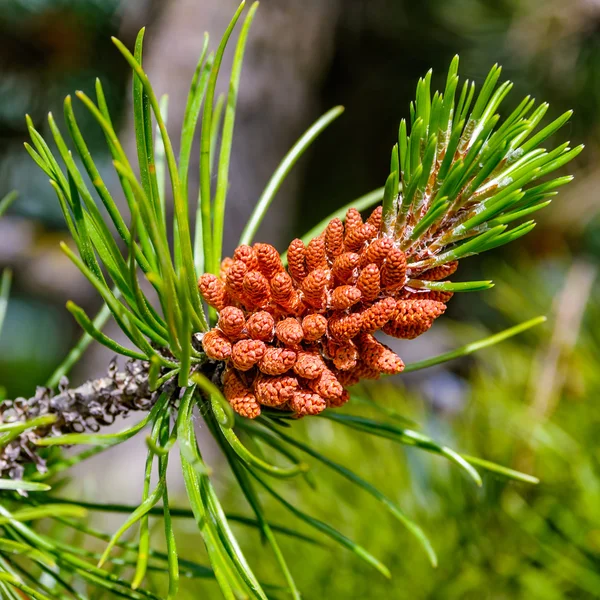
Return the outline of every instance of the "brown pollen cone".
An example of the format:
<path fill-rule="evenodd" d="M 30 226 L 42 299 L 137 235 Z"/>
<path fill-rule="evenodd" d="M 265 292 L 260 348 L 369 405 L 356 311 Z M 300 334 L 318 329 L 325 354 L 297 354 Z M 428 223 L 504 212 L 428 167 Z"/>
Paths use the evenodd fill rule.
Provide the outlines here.
<path fill-rule="evenodd" d="M 325 234 L 326 252 L 330 260 L 342 254 L 344 250 L 344 225 L 338 217 L 331 220 L 326 229 Z"/>
<path fill-rule="evenodd" d="M 270 342 L 274 336 L 275 322 L 273 317 L 269 312 L 263 311 L 258 311 L 249 316 L 246 322 L 246 330 L 252 339 Z"/>
<path fill-rule="evenodd" d="M 446 278 L 450 276 L 455 273 L 458 268 L 458 261 L 452 261 L 452 262 L 442 265 L 433 268 L 425 271 L 419 275 L 419 279 L 429 281 L 438 281 Z"/>
<path fill-rule="evenodd" d="M 276 337 L 285 345 L 291 347 L 296 347 L 301 343 L 304 337 L 303 329 L 298 319 L 291 317 L 282 320 L 277 323 L 275 331 Z"/>
<path fill-rule="evenodd" d="M 242 332 L 246 324 L 244 312 L 239 308 L 231 306 L 226 306 L 221 311 L 219 315 L 218 326 L 225 335 L 230 338 L 237 338 Z"/>
<path fill-rule="evenodd" d="M 306 266 L 309 273 L 314 271 L 316 269 L 323 268 L 327 268 L 328 264 L 326 256 L 326 249 L 325 236 L 321 235 L 310 241 L 306 249 Z"/>
<path fill-rule="evenodd" d="M 260 415 L 261 409 L 254 393 L 248 388 L 244 384 L 236 373 L 235 369 L 229 369 L 224 373 L 223 380 L 223 390 L 226 398 L 236 412 L 241 415 L 253 419 Z"/>
<path fill-rule="evenodd" d="M 381 291 L 381 277 L 379 268 L 376 264 L 372 263 L 366 265 L 362 270 L 358 278 L 356 286 L 362 294 L 362 297 L 367 301 L 374 301 L 379 295 Z"/>
<path fill-rule="evenodd" d="M 301 283 L 307 275 L 306 264 L 306 248 L 301 239 L 295 239 L 290 243 L 288 250 L 288 270 L 290 274 L 296 282 Z"/>
<path fill-rule="evenodd" d="M 247 266 L 248 270 L 254 270 L 258 267 L 258 263 L 257 256 L 254 249 L 247 245 L 240 245 L 234 252 L 233 259 L 238 260 L 242 262 Z"/>
<path fill-rule="evenodd" d="M 278 252 L 271 244 L 258 243 L 254 247 L 259 269 L 266 278 L 271 280 L 276 274 L 285 272 Z"/>
<path fill-rule="evenodd" d="M 346 285 L 342 285 L 334 289 L 331 296 L 331 305 L 333 309 L 342 311 L 347 309 L 354 305 L 361 300 L 363 294 L 358 287 Z"/>
<path fill-rule="evenodd" d="M 435 319 L 444 312 L 451 292 L 426 290 L 422 283 L 418 288 L 407 286 L 409 280 L 440 281 L 456 271 L 456 262 L 415 273 L 396 239 L 382 234 L 382 210 L 379 206 L 365 221 L 356 209 L 348 210 L 345 221 L 333 218 L 322 233 L 307 243 L 297 238 L 288 247 L 286 269 L 277 250 L 268 244 L 237 247 L 232 258 L 223 259 L 219 277 L 208 274 L 199 279 L 199 289 L 206 302 L 220 312 L 217 326 L 203 336 L 203 346 L 208 358 L 226 362 L 223 382 L 225 395 L 236 412 L 252 419 L 260 414 L 261 406 L 290 411 L 298 417 L 317 414 L 323 410 L 343 405 L 349 398 L 347 387 L 365 379 L 377 379 L 383 374 L 398 374 L 404 369 L 404 363 L 394 352 L 373 337 L 378 330 L 401 339 L 411 339 L 428 330 Z"/>
<path fill-rule="evenodd" d="M 289 402 L 289 407 L 295 412 L 297 416 L 316 415 L 323 411 L 327 406 L 327 401 L 319 394 L 303 390 L 294 394 Z"/>
<path fill-rule="evenodd" d="M 410 299 L 406 300 L 398 300 L 396 306 L 396 315 L 393 320 L 384 326 L 382 330 L 389 335 L 400 338 L 409 339 L 414 339 L 429 329 L 435 319 L 445 312 L 446 306 L 444 303 L 438 301 L 426 299 Z"/>
<path fill-rule="evenodd" d="M 339 346 L 334 353 L 333 360 L 335 367 L 341 371 L 347 371 L 353 369 L 357 364 L 360 354 L 358 349 L 354 345 L 344 344 L 346 345 Z"/>
<path fill-rule="evenodd" d="M 296 361 L 293 368 L 294 372 L 300 377 L 306 379 L 314 379 L 320 376 L 323 371 L 326 367 L 324 360 L 320 354 L 316 352 L 302 351 L 298 353 Z"/>
<path fill-rule="evenodd" d="M 221 310 L 228 306 L 230 300 L 227 292 L 226 285 L 217 277 L 211 274 L 204 274 L 200 277 L 199 284 L 199 288 L 200 292 L 207 302 L 209 304 L 218 310 Z"/>
<path fill-rule="evenodd" d="M 239 341 L 233 345 L 231 357 L 233 366 L 240 371 L 248 371 L 253 367 L 264 357 L 266 350 L 266 346 L 264 342 L 257 340 L 248 339 Z"/>

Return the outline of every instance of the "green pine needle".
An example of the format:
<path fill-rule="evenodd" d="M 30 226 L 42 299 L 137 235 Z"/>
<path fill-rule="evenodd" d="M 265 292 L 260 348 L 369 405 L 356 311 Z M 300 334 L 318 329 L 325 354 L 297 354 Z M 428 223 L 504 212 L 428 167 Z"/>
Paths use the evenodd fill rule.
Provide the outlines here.
<path fill-rule="evenodd" d="M 583 145 L 571 149 L 567 142 L 550 151 L 539 146 L 568 122 L 573 112 L 569 110 L 534 135 L 535 129 L 549 106 L 543 104 L 529 116 L 535 103 L 527 97 L 503 123 L 497 112 L 512 86 L 509 81 L 497 86 L 501 70 L 496 64 L 490 71 L 469 114 L 469 108 L 475 96 L 475 86 L 466 81 L 457 104 L 455 94 L 458 84 L 458 56 L 450 65 L 445 92 L 435 92 L 432 98 L 430 87 L 431 72 L 417 83 L 416 102 L 411 107 L 411 127 L 401 120 L 398 145 L 394 146 L 383 206 L 383 234 L 397 238 L 407 255 L 410 270 L 422 270 L 506 244 L 527 233 L 519 226 L 503 233 L 497 228 L 542 208 L 547 204 L 532 205 L 543 198 L 537 195 L 538 188 L 553 189 L 568 181 L 560 176 L 537 186 L 539 180 L 564 166 L 581 152 Z M 401 192 L 395 196 L 398 163 L 400 167 Z M 490 237 L 490 231 L 499 232 Z"/>

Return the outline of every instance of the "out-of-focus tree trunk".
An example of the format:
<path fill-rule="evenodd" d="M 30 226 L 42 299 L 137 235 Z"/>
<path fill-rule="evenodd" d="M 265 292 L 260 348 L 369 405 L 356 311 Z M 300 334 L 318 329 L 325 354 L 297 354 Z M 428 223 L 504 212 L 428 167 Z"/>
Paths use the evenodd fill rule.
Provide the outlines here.
<path fill-rule="evenodd" d="M 229 191 L 225 251 L 231 251 L 254 205 L 270 176 L 285 153 L 318 113 L 318 84 L 328 68 L 333 49 L 334 32 L 340 7 L 340 0 L 323 1 L 319 0 L 264 0 L 260 5 L 250 33 L 240 88 L 231 165 L 231 178 Z M 169 130 L 174 136 L 180 129 L 189 85 L 202 45 L 204 31 L 208 31 L 214 49 L 238 5 L 237 0 L 174 0 L 165 7 L 155 27 L 148 31 L 145 55 L 145 66 L 158 93 L 169 93 Z M 281 246 L 289 239 L 290 221 L 302 165 L 292 172 L 273 205 L 259 239 Z M 227 91 L 234 40 L 222 66 L 219 91 Z M 194 191 L 198 181 L 198 170 L 192 162 L 190 189 Z M 127 147 L 134 149 L 133 140 Z"/>

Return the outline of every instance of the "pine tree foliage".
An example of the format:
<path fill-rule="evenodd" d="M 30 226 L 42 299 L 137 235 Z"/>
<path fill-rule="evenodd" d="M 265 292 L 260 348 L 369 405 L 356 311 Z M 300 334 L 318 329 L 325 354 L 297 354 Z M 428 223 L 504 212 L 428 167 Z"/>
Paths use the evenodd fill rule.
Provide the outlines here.
<path fill-rule="evenodd" d="M 158 598 L 144 586 L 149 571 L 168 575 L 167 599 L 177 598 L 180 578 L 216 578 L 224 598 L 266 598 L 279 590 L 300 599 L 289 562 L 279 549 L 278 536 L 306 539 L 293 525 L 299 521 L 349 551 L 387 577 L 390 571 L 370 552 L 327 523 L 302 512 L 273 481 L 308 477 L 311 460 L 323 464 L 372 496 L 415 537 L 435 566 L 435 553 L 422 529 L 391 499 L 359 475 L 294 438 L 292 413 L 266 407 L 255 421 L 236 415 L 222 390 L 223 363 L 205 355 L 202 339 L 217 322 L 216 310 L 205 305 L 197 285 L 199 276 L 220 274 L 231 153 L 242 62 L 257 3 L 246 12 L 242 2 L 214 52 L 206 36 L 187 102 L 177 155 L 167 127 L 167 99 L 157 97 L 142 66 L 144 30 L 140 32 L 132 53 L 118 39 L 113 41 L 133 71 L 133 105 L 138 157 L 127 157 L 114 127 L 101 82 L 97 80 L 95 100 L 77 91 L 79 104 L 94 117 L 105 136 L 129 211 L 122 214 L 91 156 L 71 97 L 65 98 L 63 119 L 49 115 L 46 139 L 28 118 L 31 143 L 25 147 L 56 192 L 72 241 L 61 247 L 104 300 L 104 307 L 93 319 L 71 301 L 66 306 L 86 333 L 35 397 L 0 403 L 0 594 L 9 599 L 87 598 L 93 589 L 130 599 Z M 457 57 L 451 63 L 444 93 L 430 93 L 431 72 L 419 81 L 408 124 L 402 120 L 385 186 L 357 199 L 306 234 L 304 243 L 320 235 L 334 218 L 344 219 L 349 207 L 361 212 L 382 202 L 380 236 L 390 238 L 406 257 L 407 285 L 413 292 L 450 293 L 486 289 L 491 283 L 438 281 L 423 274 L 449 263 L 505 244 L 527 234 L 534 225 L 529 216 L 549 203 L 571 176 L 548 177 L 581 152 L 565 143 L 547 151 L 541 145 L 569 119 L 569 112 L 540 128 L 548 106 L 526 97 L 504 120 L 497 113 L 512 84 L 498 84 L 501 68 L 494 66 L 477 95 L 474 82 L 459 83 Z M 142 502 L 134 507 L 83 503 L 63 497 L 50 486 L 73 465 L 147 430 L 149 434 Z M 378 435 L 446 458 L 480 486 L 478 468 L 534 484 L 536 478 L 459 453 L 383 414 L 380 421 L 328 409 L 318 417 L 363 434 Z M 199 414 L 222 451 L 253 517 L 227 516 L 214 487 L 212 473 L 198 446 L 193 416 Z M 320 133 L 343 112 L 338 106 L 319 119 L 287 154 L 267 185 L 239 241 L 249 246 L 287 173 Z M 70 389 L 66 375 L 92 341 L 103 344 L 128 361 L 121 371 L 112 365 L 107 378 Z M 236 521 L 257 529 L 272 552 L 273 581 L 258 581 L 231 528 Z M 203 566 L 179 555 L 172 522 L 174 515 L 195 520 L 211 564 Z M 474 352 L 541 323 L 541 317 L 454 351 L 405 367 L 409 372 Z M 102 555 L 54 538 L 34 525 L 43 518 L 64 528 L 108 543 Z M 179 452 L 190 507 L 171 507 L 166 471 L 171 451 Z M 129 513 L 113 536 L 89 527 L 83 517 L 92 510 Z M 216 86 L 226 46 L 241 19 L 227 96 L 216 97 Z M 262 507 L 261 494 L 271 495 L 295 518 L 284 525 L 272 523 Z M 141 421 L 118 433 L 101 433 L 101 426 L 133 410 L 142 413 Z M 163 554 L 150 546 L 149 516 L 162 518 L 167 550 Z M 200 135 L 199 193 L 189 188 L 192 143 Z M 109 318 L 113 318 L 131 344 L 125 347 L 101 331 Z M 10 275 L 3 274 L 0 297 L 0 325 L 7 301 Z M 273 453 L 268 458 L 253 451 L 255 439 L 267 444 Z M 123 534 L 137 524 L 137 542 L 123 542 Z M 89 446 L 74 455 L 61 453 L 61 447 Z M 169 220 L 166 197 L 172 197 L 174 218 Z M 12 197 L 0 203 L 2 213 Z"/>

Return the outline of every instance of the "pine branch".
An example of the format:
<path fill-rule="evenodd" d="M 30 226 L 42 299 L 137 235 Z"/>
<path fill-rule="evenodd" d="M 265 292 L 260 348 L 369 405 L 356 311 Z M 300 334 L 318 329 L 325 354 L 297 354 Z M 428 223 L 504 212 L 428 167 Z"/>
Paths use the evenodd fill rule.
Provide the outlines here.
<path fill-rule="evenodd" d="M 0 435 L 0 477 L 22 478 L 26 465 L 34 463 L 41 473 L 46 469 L 46 462 L 39 454 L 39 443 L 42 439 L 76 433 L 97 432 L 102 428 L 113 424 L 118 417 L 126 417 L 132 412 L 149 411 L 167 386 L 174 392 L 175 388 L 173 378 L 153 393 L 149 388 L 149 374 L 150 362 L 138 360 L 129 360 L 122 371 L 118 369 L 117 363 L 114 359 L 110 364 L 106 376 L 95 380 L 90 380 L 75 388 L 69 388 L 69 380 L 63 376 L 56 393 L 46 387 L 38 387 L 34 397 L 3 401 L 0 405 L 0 426 L 7 426 L 8 432 Z M 18 424 L 36 423 L 50 421 L 50 423 L 27 429 L 2 447 L 1 438 L 15 433 L 8 426 Z"/>

